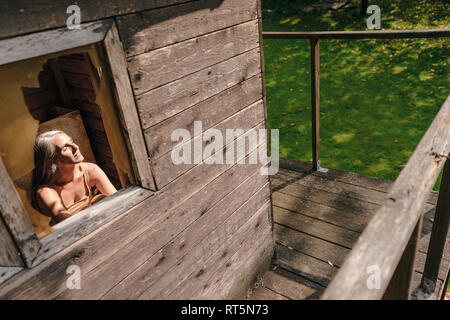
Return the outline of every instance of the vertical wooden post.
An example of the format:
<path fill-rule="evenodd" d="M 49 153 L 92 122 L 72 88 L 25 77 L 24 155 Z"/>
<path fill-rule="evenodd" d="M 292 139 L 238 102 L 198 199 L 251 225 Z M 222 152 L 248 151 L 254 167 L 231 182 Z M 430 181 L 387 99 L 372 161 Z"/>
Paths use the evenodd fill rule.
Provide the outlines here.
<path fill-rule="evenodd" d="M 312 123 L 312 145 L 313 167 L 314 172 L 320 170 L 320 162 L 319 143 L 320 139 L 319 132 L 320 102 L 320 82 L 319 78 L 320 68 L 320 62 L 319 55 L 320 57 L 319 46 L 319 39 L 310 39 L 311 51 L 311 83 Z"/>
<path fill-rule="evenodd" d="M 368 0 L 362 0 L 360 12 L 360 15 L 364 16 L 365 14 L 366 16 L 368 5 Z"/>
<path fill-rule="evenodd" d="M 449 160 L 447 160 L 444 166 L 442 179 L 435 214 L 430 240 L 428 250 L 424 271 L 421 284 L 422 289 L 427 293 L 430 294 L 434 292 L 445 244 L 450 222 L 450 168 Z"/>
<path fill-rule="evenodd" d="M 414 266 L 417 244 L 419 240 L 421 232 L 423 219 L 423 215 L 421 215 L 414 230 L 402 256 L 396 269 L 384 294 L 382 300 L 409 300 L 411 291 L 411 283 L 414 270 Z"/>

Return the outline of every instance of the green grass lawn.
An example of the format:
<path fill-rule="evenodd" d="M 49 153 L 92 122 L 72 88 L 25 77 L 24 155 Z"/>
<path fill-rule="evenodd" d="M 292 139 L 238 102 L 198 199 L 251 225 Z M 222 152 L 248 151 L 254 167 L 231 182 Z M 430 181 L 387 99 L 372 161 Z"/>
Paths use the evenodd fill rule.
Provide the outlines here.
<path fill-rule="evenodd" d="M 449 93 L 449 39 L 362 40 L 321 40 L 320 45 L 320 153 L 322 166 L 336 168 L 394 181 L 406 163 Z M 264 39 L 264 51 L 269 127 L 280 129 L 280 156 L 308 162 L 312 160 L 311 143 L 310 51 L 309 40 L 284 40 Z M 366 30 L 366 18 L 359 15 L 359 1 L 353 0 L 357 7 L 349 10 L 304 13 L 291 7 L 295 0 L 263 0 L 263 31 L 312 31 L 335 30 Z M 381 9 L 381 29 L 416 29 L 449 28 L 449 6 L 442 1 L 394 1 L 380 0 L 375 2 Z M 434 189 L 438 191 L 440 176 Z M 304 5 L 309 1 L 296 1 Z"/>

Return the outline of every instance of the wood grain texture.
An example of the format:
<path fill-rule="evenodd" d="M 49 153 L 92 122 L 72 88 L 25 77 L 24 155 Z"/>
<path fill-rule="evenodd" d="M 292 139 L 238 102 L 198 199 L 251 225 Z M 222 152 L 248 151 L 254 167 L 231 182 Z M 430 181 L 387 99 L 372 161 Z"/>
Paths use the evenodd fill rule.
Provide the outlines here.
<path fill-rule="evenodd" d="M 145 129 L 197 104 L 237 84 L 246 80 L 259 73 L 259 49 L 252 50 L 197 72 L 168 84 L 157 88 L 136 97 L 140 118 L 144 129 Z M 129 75 L 134 78 L 134 73 Z"/>
<path fill-rule="evenodd" d="M 199 36 L 245 22 L 252 20 L 256 18 L 256 0 L 243 1 L 241 0 L 211 0 L 207 1 L 196 1 L 171 7 L 156 9 L 118 17 L 117 20 L 120 34 L 124 44 L 125 51 L 128 56 L 132 56 Z"/>
<path fill-rule="evenodd" d="M 138 55 L 128 59 L 129 65 L 129 72 L 133 75 L 131 79 L 135 94 L 138 95 L 160 86 L 166 84 L 213 65 L 231 58 L 242 53 L 258 47 L 258 30 L 257 21 L 255 20 L 210 33 L 202 36 L 162 48 Z"/>
<path fill-rule="evenodd" d="M 55 1 L 49 0 L 28 1 L 26 0 L 7 0 L 0 3 L 0 38 L 9 37 L 20 34 L 29 33 L 41 30 L 61 27 L 65 27 L 69 16 L 66 11 L 68 7 L 75 3 L 70 0 Z M 93 5 L 91 0 L 79 0 L 76 4 L 80 7 L 81 15 L 81 22 L 86 22 L 125 14 L 188 2 L 189 0 L 132 0 L 128 1 L 116 0 L 99 0 Z"/>
<path fill-rule="evenodd" d="M 127 72 L 127 65 L 116 26 L 112 24 L 111 28 L 106 36 L 103 44 L 108 62 L 110 74 L 112 78 L 111 84 L 113 89 L 117 104 L 119 105 L 118 112 L 119 117 L 126 144 L 128 149 L 136 179 L 141 186 L 152 190 L 156 190 L 152 172 L 148 160 L 147 152 L 133 95 L 129 78 Z"/>
<path fill-rule="evenodd" d="M 428 194 L 434 185 L 444 162 L 439 157 L 435 157 L 432 152 L 445 155 L 449 154 L 450 118 L 450 97 L 448 97 L 420 142 L 403 170 L 392 187 L 383 206 L 379 210 L 366 228 L 353 249 L 351 254 L 334 279 L 324 294 L 323 299 L 377 299 L 381 298 L 395 270 L 421 214 Z M 366 283 L 367 276 L 366 269 L 372 265 L 378 265 L 381 270 L 381 290 L 371 290 L 367 288 Z"/>
<path fill-rule="evenodd" d="M 289 300 L 289 299 L 282 295 L 276 292 L 271 290 L 264 287 L 258 287 L 258 288 L 254 290 L 250 296 L 249 295 L 248 300 Z"/>
<path fill-rule="evenodd" d="M 82 24 L 80 29 L 71 30 L 64 28 L 42 32 L 37 34 L 32 34 L 4 40 L 0 41 L 0 65 L 15 62 L 69 49 L 83 46 L 102 41 L 112 21 L 106 20 L 104 21 Z M 3 32 L 4 29 L 0 28 Z"/>
<path fill-rule="evenodd" d="M 23 267 L 23 262 L 13 240 L 12 239 L 1 217 L 0 218 L 0 265 L 2 267 Z M 1 280 L 1 275 L 0 278 Z"/>
<path fill-rule="evenodd" d="M 6 281 L 10 278 L 24 269 L 23 267 L 0 267 L 0 285 Z"/>
<path fill-rule="evenodd" d="M 173 142 L 170 137 L 173 131 L 180 128 L 189 131 L 192 137 L 194 134 L 194 121 L 202 121 L 202 129 L 205 131 L 260 99 L 262 95 L 260 74 L 253 77 L 230 88 L 180 113 L 145 130 L 145 138 L 151 159 L 154 161 L 173 149 L 178 142 Z"/>
<path fill-rule="evenodd" d="M 226 130 L 231 129 L 241 129 L 246 131 L 253 130 L 257 133 L 259 129 L 263 129 L 264 127 L 262 123 L 264 111 L 263 110 L 262 102 L 258 101 L 230 117 L 214 127 L 216 129 L 220 131 L 223 139 L 220 145 L 224 146 L 218 150 L 213 150 L 214 154 L 210 156 L 203 155 L 203 161 L 208 161 L 208 158 L 214 158 L 215 153 L 222 153 L 224 164 L 226 161 L 226 155 L 222 148 L 226 150 L 233 148 L 237 149 L 237 141 L 243 135 L 238 135 L 228 144 L 226 140 Z M 153 162 L 151 162 L 155 175 L 156 182 L 159 188 L 163 187 L 196 165 L 192 156 L 190 164 L 174 164 L 172 160 L 172 153 L 170 152 Z M 212 143 L 216 143 L 216 141 L 212 142 L 199 135 L 184 143 L 191 146 L 191 151 L 193 152 L 195 144 L 202 145 L 203 153 L 206 146 Z"/>
<path fill-rule="evenodd" d="M 40 247 L 40 243 L 34 230 L 30 220 L 17 192 L 14 184 L 10 177 L 2 160 L 0 158 L 0 212 L 2 215 L 3 220 L 20 252 L 23 259 L 28 267 L 30 267 L 37 254 Z"/>

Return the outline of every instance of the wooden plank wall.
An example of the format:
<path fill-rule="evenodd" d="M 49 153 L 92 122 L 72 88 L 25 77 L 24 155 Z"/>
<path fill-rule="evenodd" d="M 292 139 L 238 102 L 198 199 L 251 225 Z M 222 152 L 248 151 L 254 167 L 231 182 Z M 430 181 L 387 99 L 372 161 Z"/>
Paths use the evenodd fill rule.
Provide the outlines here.
<path fill-rule="evenodd" d="M 158 190 L 155 194 L 121 216 L 34 268 L 16 275 L 0 287 L 0 298 L 9 299 L 193 299 L 197 298 L 216 299 L 243 297 L 256 274 L 268 267 L 273 253 L 271 206 L 271 195 L 268 177 L 260 174 L 260 164 L 206 164 L 175 166 L 169 158 L 174 145 L 169 138 L 175 128 L 184 128 L 193 133 L 194 120 L 203 121 L 203 131 L 214 127 L 225 133 L 225 128 L 266 128 L 264 104 L 259 17 L 259 0 L 225 0 L 179 1 L 159 0 L 154 3 L 167 3 L 159 8 L 121 15 L 115 18 L 127 57 L 130 77 Z M 81 267 L 81 290 L 66 289 L 66 269 L 71 263 Z M 88 13 L 93 20 L 107 15 L 91 8 Z M 104 11 L 118 1 L 108 1 L 108 8 L 94 7 Z M 135 8 L 149 2 L 142 1 Z M 263 148 L 267 142 L 260 141 Z"/>

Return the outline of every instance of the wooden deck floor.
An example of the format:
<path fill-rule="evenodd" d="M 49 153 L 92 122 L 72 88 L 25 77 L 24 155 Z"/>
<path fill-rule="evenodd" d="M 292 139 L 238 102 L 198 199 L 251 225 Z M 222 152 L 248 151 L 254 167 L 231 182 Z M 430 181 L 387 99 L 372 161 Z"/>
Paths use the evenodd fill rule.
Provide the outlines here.
<path fill-rule="evenodd" d="M 279 173 L 272 177 L 275 254 L 271 267 L 256 283 L 247 297 L 252 300 L 277 299 L 318 299 L 342 264 L 361 233 L 379 207 L 393 182 L 334 169 L 328 169 L 328 172 L 311 172 L 311 165 L 291 160 L 282 159 Z M 423 227 L 416 257 L 412 289 L 419 285 L 424 266 L 438 193 L 432 191 L 424 208 L 425 212 Z M 447 276 L 450 263 L 450 233 L 449 233 L 440 271 L 437 287 L 434 295 L 420 298 L 436 299 Z M 412 299 L 417 298 L 414 291 Z"/>

